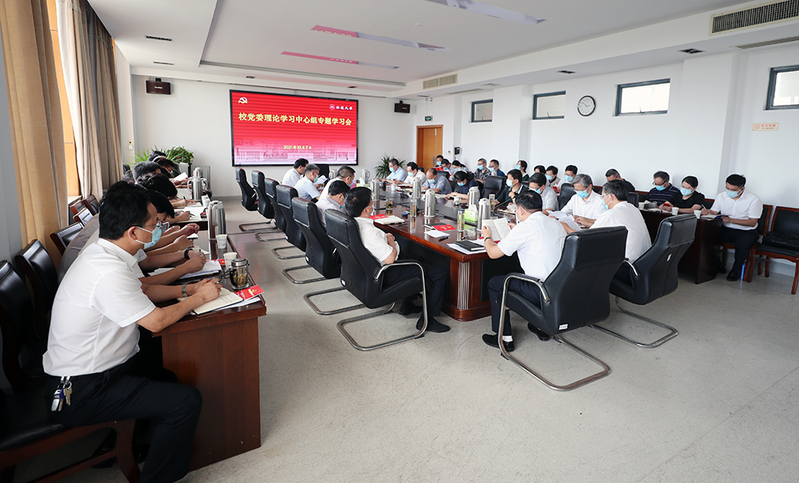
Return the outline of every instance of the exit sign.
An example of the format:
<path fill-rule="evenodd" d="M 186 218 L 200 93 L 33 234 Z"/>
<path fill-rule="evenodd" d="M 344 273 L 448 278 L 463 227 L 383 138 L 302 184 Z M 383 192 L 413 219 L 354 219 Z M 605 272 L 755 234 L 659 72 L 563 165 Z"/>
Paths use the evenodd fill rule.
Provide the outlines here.
<path fill-rule="evenodd" d="M 432 116 L 425 116 L 424 120 L 427 122 L 432 121 Z"/>

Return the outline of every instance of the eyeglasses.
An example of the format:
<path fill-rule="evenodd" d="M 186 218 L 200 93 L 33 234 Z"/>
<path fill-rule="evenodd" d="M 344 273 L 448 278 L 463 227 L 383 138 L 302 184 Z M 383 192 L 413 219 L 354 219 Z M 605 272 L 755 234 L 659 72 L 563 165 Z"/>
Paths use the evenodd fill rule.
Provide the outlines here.
<path fill-rule="evenodd" d="M 144 227 L 149 227 L 160 228 L 162 232 L 167 231 L 170 227 L 170 223 L 166 222 L 157 221 L 155 225 L 135 225 L 138 227 L 144 229 Z"/>

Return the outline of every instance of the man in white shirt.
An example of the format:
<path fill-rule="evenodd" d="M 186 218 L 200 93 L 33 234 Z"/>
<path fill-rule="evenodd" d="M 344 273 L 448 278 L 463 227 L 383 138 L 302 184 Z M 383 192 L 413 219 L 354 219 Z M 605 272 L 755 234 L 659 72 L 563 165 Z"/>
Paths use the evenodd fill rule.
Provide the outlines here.
<path fill-rule="evenodd" d="M 648 230 L 639 209 L 626 201 L 628 193 L 626 187 L 622 181 L 610 181 L 605 184 L 601 195 L 603 206 L 607 206 L 607 210 L 597 217 L 591 228 L 597 228 L 605 226 L 624 226 L 627 230 L 626 247 L 625 256 L 632 264 L 652 246 Z M 576 231 L 566 225 L 562 224 L 568 233 Z"/>
<path fill-rule="evenodd" d="M 322 225 L 326 227 L 325 211 L 332 209 L 332 210 L 343 211 L 345 197 L 350 188 L 344 181 L 336 179 L 330 182 L 326 187 L 328 191 L 327 196 L 322 195 L 316 204 L 316 208 L 318 209 Z"/>
<path fill-rule="evenodd" d="M 389 162 L 389 169 L 390 173 L 387 178 L 382 179 L 395 184 L 405 181 L 407 175 L 407 171 L 401 167 L 399 161 L 393 158 Z"/>
<path fill-rule="evenodd" d="M 327 183 L 323 189 L 320 196 L 320 200 L 327 196 L 329 188 L 332 183 L 332 181 L 339 180 L 343 181 L 348 187 L 353 188 L 355 187 L 355 173 L 354 169 L 348 166 L 342 166 L 337 172 L 336 178 Z"/>
<path fill-rule="evenodd" d="M 60 285 L 53 304 L 47 350 L 43 357 L 47 392 L 53 396 L 50 414 L 53 420 L 69 427 L 90 425 L 112 420 L 151 419 L 155 423 L 150 450 L 141 475 L 141 482 L 178 480 L 187 474 L 195 430 L 201 407 L 201 395 L 195 388 L 180 384 L 155 381 L 137 374 L 143 363 L 138 355 L 139 325 L 155 333 L 175 323 L 190 311 L 219 296 L 219 287 L 213 279 L 181 286 L 142 285 L 138 279 L 137 252 L 157 242 L 161 227 L 154 208 L 143 191 L 122 182 L 111 187 L 105 197 L 100 214 L 100 240 L 88 247 L 75 261 Z M 160 308 L 153 305 L 185 296 L 183 301 Z M 72 395 L 68 398 L 62 391 L 68 388 Z"/>
<path fill-rule="evenodd" d="M 533 192 L 516 195 L 516 218 L 521 221 L 514 226 L 506 237 L 497 242 L 491 239 L 491 230 L 487 226 L 482 227 L 482 234 L 485 238 L 486 252 L 492 260 L 517 253 L 520 263 L 525 274 L 544 281 L 559 263 L 562 253 L 566 232 L 559 222 L 541 213 L 542 203 L 541 196 Z M 501 274 L 490 279 L 488 287 L 492 313 L 492 326 L 493 334 L 485 334 L 481 337 L 487 345 L 498 348 L 498 336 L 501 299 L 506 276 Z M 535 304 L 540 306 L 540 290 L 534 283 L 514 279 L 509 282 L 509 289 L 522 295 Z M 514 350 L 509 314 L 507 315 L 502 337 L 503 343 L 508 351 Z M 542 333 L 528 324 L 529 329 L 545 340 L 548 336 Z"/>
<path fill-rule="evenodd" d="M 294 187 L 298 181 L 304 176 L 306 167 L 309 163 L 308 159 L 300 158 L 295 161 L 293 168 L 289 169 L 284 176 L 282 180 L 281 184 Z"/>
<path fill-rule="evenodd" d="M 409 184 L 413 184 L 413 179 L 419 179 L 421 183 L 425 183 L 427 179 L 424 171 L 419 169 L 419 166 L 413 162 L 409 162 L 406 166 L 408 175 L 406 178 L 405 182 Z"/>
<path fill-rule="evenodd" d="M 574 184 L 575 193 L 561 211 L 567 215 L 572 215 L 577 223 L 586 227 L 590 227 L 601 214 L 606 211 L 602 203 L 601 195 L 594 193 L 592 180 L 590 176 L 586 174 L 577 174 L 574 178 Z"/>
<path fill-rule="evenodd" d="M 530 177 L 529 188 L 540 196 L 542 200 L 543 210 L 550 211 L 557 211 L 559 206 L 557 195 L 553 189 L 548 186 L 547 187 L 546 176 L 539 173 L 533 173 Z"/>
<path fill-rule="evenodd" d="M 399 259 L 400 247 L 392 234 L 388 234 L 377 228 L 370 218 L 373 210 L 373 205 L 370 188 L 358 187 L 349 191 L 345 199 L 345 211 L 356 220 L 364 247 L 379 261 L 381 265 L 392 264 Z M 426 331 L 439 333 L 449 331 L 449 326 L 442 324 L 434 318 L 440 314 L 444 296 L 448 274 L 447 270 L 436 265 L 426 263 L 422 260 L 415 260 L 424 268 L 424 281 L 426 290 L 427 302 L 428 325 Z M 383 276 L 385 284 L 393 284 L 419 274 L 418 266 L 399 266 L 385 271 Z M 421 312 L 421 308 L 413 304 L 416 295 L 405 298 L 399 311 L 400 315 L 406 315 Z M 424 323 L 424 316 L 420 315 L 416 325 L 417 329 L 421 329 Z"/>
<path fill-rule="evenodd" d="M 305 175 L 293 186 L 297 190 L 298 196 L 309 201 L 315 201 L 319 198 L 320 194 L 317 188 L 316 184 L 319 178 L 319 167 L 314 164 L 308 164 L 305 169 Z"/>
<path fill-rule="evenodd" d="M 751 248 L 757 241 L 759 236 L 757 232 L 758 221 L 762 213 L 762 202 L 756 195 L 745 190 L 746 179 L 743 175 L 733 174 L 726 178 L 726 191 L 718 194 L 711 208 L 702 210 L 702 214 L 722 215 L 723 226 L 720 236 L 720 242 L 735 244 L 735 258 L 732 269 L 727 276 L 727 281 L 737 281 L 740 277 L 740 273 Z M 719 259 L 719 266 L 723 267 Z"/>

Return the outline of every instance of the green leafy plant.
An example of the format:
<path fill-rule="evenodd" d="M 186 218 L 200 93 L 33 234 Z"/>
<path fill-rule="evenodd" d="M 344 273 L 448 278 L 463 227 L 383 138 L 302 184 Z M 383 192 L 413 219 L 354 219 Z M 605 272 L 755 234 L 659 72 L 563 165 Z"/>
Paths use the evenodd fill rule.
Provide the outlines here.
<path fill-rule="evenodd" d="M 148 160 L 152 152 L 157 151 L 165 152 L 166 157 L 176 163 L 187 163 L 189 172 L 191 171 L 191 166 L 194 156 L 193 152 L 189 151 L 185 147 L 179 146 L 166 149 L 162 149 L 156 146 L 146 149 L 136 153 L 134 157 L 134 165 Z"/>
<path fill-rule="evenodd" d="M 391 173 L 389 166 L 389 161 L 396 158 L 384 154 L 381 158 L 379 164 L 375 166 L 375 176 L 378 178 L 384 178 L 388 177 Z M 403 169 L 404 159 L 397 159 L 399 165 L 399 169 Z"/>

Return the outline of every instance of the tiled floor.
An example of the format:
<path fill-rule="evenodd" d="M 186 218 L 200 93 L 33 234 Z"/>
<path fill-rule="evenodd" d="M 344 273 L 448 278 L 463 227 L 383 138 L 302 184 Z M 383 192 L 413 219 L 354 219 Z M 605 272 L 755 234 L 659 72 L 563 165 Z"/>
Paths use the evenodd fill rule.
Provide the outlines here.
<path fill-rule="evenodd" d="M 464 323 L 441 317 L 453 330 L 445 334 L 427 334 L 421 339 L 367 353 L 354 350 L 334 326 L 340 317 L 317 317 L 302 300 L 303 293 L 337 285 L 337 280 L 294 286 L 279 272 L 303 260 L 278 261 L 270 251 L 283 242 L 257 243 L 252 235 L 233 235 L 233 240 L 250 260 L 252 275 L 264 288 L 269 313 L 260 320 L 262 446 L 258 449 L 188 474 L 186 482 L 284 482 L 485 481 L 628 482 L 685 481 L 754 482 L 797 481 L 799 442 L 799 350 L 799 297 L 790 295 L 790 279 L 782 274 L 755 278 L 751 284 L 726 282 L 723 277 L 698 286 L 682 279 L 677 292 L 636 311 L 676 326 L 681 335 L 656 350 L 639 349 L 586 327 L 567 334 L 567 338 L 611 365 L 610 376 L 569 393 L 554 392 L 522 372 L 479 339 L 490 326 L 488 318 Z M 516 323 L 516 354 L 560 381 L 593 369 L 588 362 L 554 342 L 542 343 Z M 352 329 L 366 339 L 410 329 L 415 319 L 392 314 L 377 322 Z M 67 480 L 77 482 L 120 482 L 125 480 L 116 467 L 106 470 L 86 470 Z M 235 199 L 226 204 L 229 232 L 241 222 L 258 221 L 258 214 L 245 212 Z M 614 308 L 607 323 L 631 328 L 636 334 L 654 336 Z M 349 293 L 341 292 L 320 300 L 320 305 L 343 306 L 356 301 Z"/>

